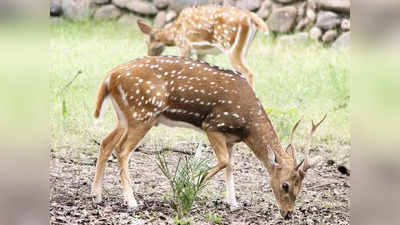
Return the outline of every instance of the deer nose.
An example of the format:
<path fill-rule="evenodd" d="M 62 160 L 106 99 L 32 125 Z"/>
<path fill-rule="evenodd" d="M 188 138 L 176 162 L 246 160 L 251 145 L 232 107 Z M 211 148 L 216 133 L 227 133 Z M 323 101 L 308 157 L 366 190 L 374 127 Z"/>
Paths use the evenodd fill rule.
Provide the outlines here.
<path fill-rule="evenodd" d="M 285 220 L 289 220 L 292 219 L 293 213 L 293 211 L 288 211 L 288 212 L 284 218 Z"/>

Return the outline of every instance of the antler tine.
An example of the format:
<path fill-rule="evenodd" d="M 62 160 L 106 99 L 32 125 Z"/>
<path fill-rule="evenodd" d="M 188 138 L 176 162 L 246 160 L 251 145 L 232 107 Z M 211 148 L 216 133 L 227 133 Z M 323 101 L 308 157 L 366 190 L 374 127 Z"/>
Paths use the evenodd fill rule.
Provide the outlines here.
<path fill-rule="evenodd" d="M 312 136 L 313 134 L 323 121 L 326 119 L 327 115 L 326 113 L 325 116 L 316 124 L 315 125 L 313 120 L 312 123 L 312 128 L 307 140 L 307 146 L 306 144 L 305 154 L 304 163 L 307 169 L 308 162 L 309 164 L 308 160 L 309 152 L 311 148 L 311 144 Z"/>
<path fill-rule="evenodd" d="M 296 123 L 292 129 L 290 136 L 290 144 L 293 144 L 293 141 L 294 133 L 298 126 L 302 120 L 304 116 L 302 116 Z"/>

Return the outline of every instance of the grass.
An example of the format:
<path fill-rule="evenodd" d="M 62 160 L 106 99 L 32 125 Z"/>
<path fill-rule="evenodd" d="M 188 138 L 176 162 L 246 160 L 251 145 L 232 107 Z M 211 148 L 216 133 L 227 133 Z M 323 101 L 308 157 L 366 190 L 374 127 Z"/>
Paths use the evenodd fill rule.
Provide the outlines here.
<path fill-rule="evenodd" d="M 328 118 L 315 135 L 314 144 L 323 145 L 325 149 L 336 151 L 350 143 L 349 108 L 350 92 L 349 88 L 350 78 L 350 49 L 335 50 L 327 48 L 317 43 L 281 43 L 258 32 L 247 57 L 248 65 L 254 73 L 257 94 L 267 111 L 282 141 L 287 142 L 290 129 L 301 116 L 305 116 L 304 122 L 297 131 L 295 141 L 299 146 L 304 146 L 306 133 L 310 130 L 310 119 L 318 120 L 327 112 Z M 144 56 L 147 52 L 144 37 L 136 27 L 123 27 L 114 22 L 83 22 L 79 23 L 66 22 L 51 26 L 50 91 L 50 119 L 51 147 L 55 149 L 59 146 L 86 147 L 94 150 L 91 138 L 101 140 L 115 125 L 115 117 L 109 103 L 103 124 L 95 127 L 92 114 L 98 85 L 108 71 L 119 64 L 135 58 Z M 158 142 L 169 145 L 181 141 L 200 140 L 206 142 L 205 136 L 195 131 L 180 129 L 167 137 L 164 133 L 172 131 L 164 126 L 158 126 L 150 131 L 143 143 Z M 227 68 L 231 68 L 226 56 L 222 54 L 217 56 L 207 56 L 206 61 Z M 60 90 L 74 77 L 79 70 L 83 71 L 73 83 L 60 94 Z M 168 48 L 165 54 L 178 55 L 178 48 Z"/>

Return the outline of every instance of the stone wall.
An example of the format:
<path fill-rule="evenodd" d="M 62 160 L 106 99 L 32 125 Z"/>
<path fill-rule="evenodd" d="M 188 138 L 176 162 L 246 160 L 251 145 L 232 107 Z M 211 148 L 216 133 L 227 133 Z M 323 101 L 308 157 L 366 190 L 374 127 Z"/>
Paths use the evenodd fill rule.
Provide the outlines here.
<path fill-rule="evenodd" d="M 88 18 L 118 20 L 121 24 L 134 25 L 139 17 L 153 21 L 155 27 L 161 27 L 174 20 L 181 10 L 185 7 L 193 5 L 215 4 L 224 5 L 229 5 L 255 12 L 268 24 L 271 32 L 279 35 L 279 39 L 289 41 L 296 41 L 310 39 L 317 40 L 327 43 L 333 43 L 334 46 L 348 45 L 350 40 L 350 0 L 50 0 L 50 9 L 51 21 L 59 22 L 63 19 L 78 20 L 84 20 Z"/>

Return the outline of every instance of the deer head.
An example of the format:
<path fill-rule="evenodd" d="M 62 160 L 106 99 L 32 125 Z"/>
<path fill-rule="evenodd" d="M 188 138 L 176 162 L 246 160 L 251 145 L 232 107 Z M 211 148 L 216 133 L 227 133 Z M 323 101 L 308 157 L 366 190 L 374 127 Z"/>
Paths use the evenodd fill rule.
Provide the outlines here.
<path fill-rule="evenodd" d="M 160 35 L 160 34 L 162 30 L 160 29 L 153 29 L 150 25 L 146 24 L 143 20 L 137 20 L 137 23 L 141 31 L 145 34 L 149 36 L 148 41 L 147 39 L 148 55 L 151 56 L 158 56 L 162 54 L 168 41 L 170 42 L 170 40 L 162 40 L 167 36 Z"/>
<path fill-rule="evenodd" d="M 276 154 L 269 147 L 268 152 L 268 156 L 270 163 L 270 179 L 271 185 L 276 199 L 279 206 L 281 215 L 286 219 L 290 219 L 292 217 L 295 206 L 295 201 L 301 189 L 303 180 L 308 169 L 314 166 L 318 161 L 319 156 L 311 160 L 308 159 L 310 147 L 311 147 L 311 139 L 313 134 L 317 128 L 325 119 L 327 115 L 325 115 L 321 121 L 316 124 L 312 123 L 312 128 L 307 141 L 305 156 L 303 160 L 298 163 L 297 162 L 295 154 L 295 147 L 293 144 L 293 139 L 294 133 L 301 121 L 301 119 L 294 125 L 290 137 L 290 142 L 283 153 L 280 155 Z"/>

